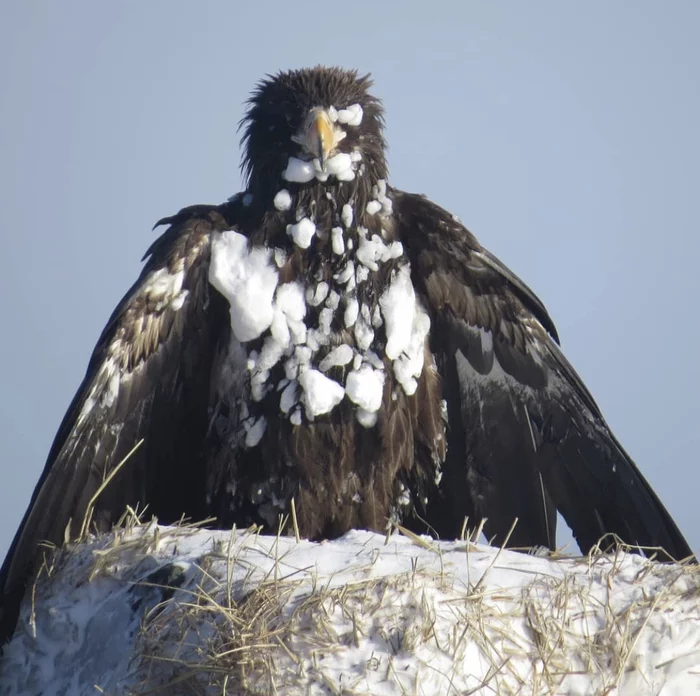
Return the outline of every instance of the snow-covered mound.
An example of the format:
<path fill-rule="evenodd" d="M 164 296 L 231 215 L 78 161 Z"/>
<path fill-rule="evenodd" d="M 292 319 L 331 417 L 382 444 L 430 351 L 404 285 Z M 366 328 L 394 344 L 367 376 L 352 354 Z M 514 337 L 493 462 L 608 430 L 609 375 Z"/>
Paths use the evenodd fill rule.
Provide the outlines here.
<path fill-rule="evenodd" d="M 654 563 L 634 555 L 552 560 L 464 542 L 440 542 L 397 534 L 387 537 L 358 530 L 332 542 L 316 543 L 242 533 L 151 526 L 121 532 L 78 546 L 60 556 L 49 579 L 41 580 L 25 605 L 18 632 L 6 649 L 0 668 L 0 694 L 246 694 L 422 695 L 491 694 L 688 694 L 700 691 L 700 576 L 696 568 Z"/>

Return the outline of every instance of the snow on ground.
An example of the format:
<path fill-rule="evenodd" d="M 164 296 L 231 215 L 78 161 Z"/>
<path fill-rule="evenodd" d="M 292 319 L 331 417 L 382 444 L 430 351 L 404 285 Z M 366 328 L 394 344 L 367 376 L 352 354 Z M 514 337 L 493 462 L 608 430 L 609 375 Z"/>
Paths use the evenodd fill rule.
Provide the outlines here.
<path fill-rule="evenodd" d="M 104 537 L 60 555 L 50 579 L 38 582 L 34 603 L 26 602 L 19 628 L 0 664 L 0 694 L 220 694 L 351 695 L 550 694 L 665 695 L 700 692 L 700 577 L 697 568 L 659 564 L 631 554 L 554 560 L 459 541 L 441 542 L 395 533 L 389 537 L 356 530 L 333 542 L 314 543 L 247 532 L 221 532 L 150 525 Z"/>

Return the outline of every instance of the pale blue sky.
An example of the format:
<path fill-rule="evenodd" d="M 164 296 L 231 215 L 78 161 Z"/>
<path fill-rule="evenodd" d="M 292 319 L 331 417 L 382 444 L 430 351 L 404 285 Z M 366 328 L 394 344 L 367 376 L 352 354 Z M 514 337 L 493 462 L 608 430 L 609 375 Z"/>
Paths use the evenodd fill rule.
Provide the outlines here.
<path fill-rule="evenodd" d="M 155 235 L 149 229 L 157 219 L 191 203 L 219 202 L 240 188 L 237 124 L 251 86 L 266 73 L 320 63 L 340 65 L 374 73 L 376 94 L 385 100 L 392 184 L 424 193 L 453 212 L 540 295 L 558 325 L 565 351 L 594 394 L 613 429 L 663 499 L 696 550 L 700 550 L 700 507 L 697 502 L 700 374 L 698 196 L 700 188 L 700 45 L 700 3 L 694 1 L 484 2 L 236 2 L 8 0 L 0 3 L 0 284 L 0 556 L 4 555 L 38 478 L 55 431 L 81 379 L 94 344 L 111 311 L 140 270 L 139 260 Z"/>

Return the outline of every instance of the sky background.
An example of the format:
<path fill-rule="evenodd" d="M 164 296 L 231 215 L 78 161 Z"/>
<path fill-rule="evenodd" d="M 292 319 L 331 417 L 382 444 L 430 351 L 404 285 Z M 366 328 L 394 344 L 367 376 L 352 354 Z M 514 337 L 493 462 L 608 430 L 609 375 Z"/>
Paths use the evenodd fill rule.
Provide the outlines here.
<path fill-rule="evenodd" d="M 237 126 L 250 88 L 266 73 L 323 63 L 371 72 L 386 107 L 391 182 L 400 188 L 424 193 L 454 213 L 541 296 L 558 326 L 564 350 L 598 401 L 613 430 L 661 497 L 697 552 L 700 548 L 698 485 L 700 355 L 698 195 L 700 188 L 700 43 L 700 3 L 694 1 L 484 2 L 258 2 L 150 0 L 94 1 L 0 0 L 0 359 L 0 557 L 4 556 L 38 479 L 55 432 L 86 369 L 90 353 L 110 313 L 140 271 L 140 259 L 154 237 L 152 223 L 188 204 L 220 202 L 241 188 Z"/>

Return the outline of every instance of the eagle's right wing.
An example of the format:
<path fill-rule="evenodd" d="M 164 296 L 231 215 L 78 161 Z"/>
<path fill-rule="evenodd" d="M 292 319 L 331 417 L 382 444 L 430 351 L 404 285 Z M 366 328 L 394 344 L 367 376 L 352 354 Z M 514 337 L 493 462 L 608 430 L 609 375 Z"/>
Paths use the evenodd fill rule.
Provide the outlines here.
<path fill-rule="evenodd" d="M 210 369 L 220 332 L 228 329 L 226 304 L 207 282 L 211 232 L 230 227 L 225 216 L 233 214 L 234 202 L 221 206 L 194 206 L 160 222 L 171 225 L 147 251 L 148 260 L 139 278 L 115 310 L 97 343 L 84 379 L 61 424 L 27 510 L 0 571 L 0 645 L 14 629 L 25 586 L 36 571 L 41 558 L 40 541 L 59 545 L 89 529 L 109 530 L 129 505 L 142 510 L 146 501 L 164 523 L 185 515 L 196 518 L 204 517 L 204 494 L 203 467 L 197 461 L 206 430 Z"/>
<path fill-rule="evenodd" d="M 445 211 L 424 197 L 392 191 L 400 238 L 410 257 L 414 284 L 431 317 L 431 345 L 443 383 L 448 415 L 447 459 L 441 485 L 450 502 L 454 518 L 453 529 L 466 514 L 474 524 L 487 517 L 485 531 L 503 543 L 515 517 L 520 520 L 509 540 L 516 546 L 556 545 L 556 510 L 562 513 L 583 551 L 591 549 L 604 534 L 615 534 L 627 543 L 644 547 L 662 547 L 672 558 L 683 559 L 692 553 L 676 524 L 637 467 L 613 436 L 591 394 L 558 347 L 555 327 L 542 302 L 517 276 L 478 243 L 468 230 Z"/>

